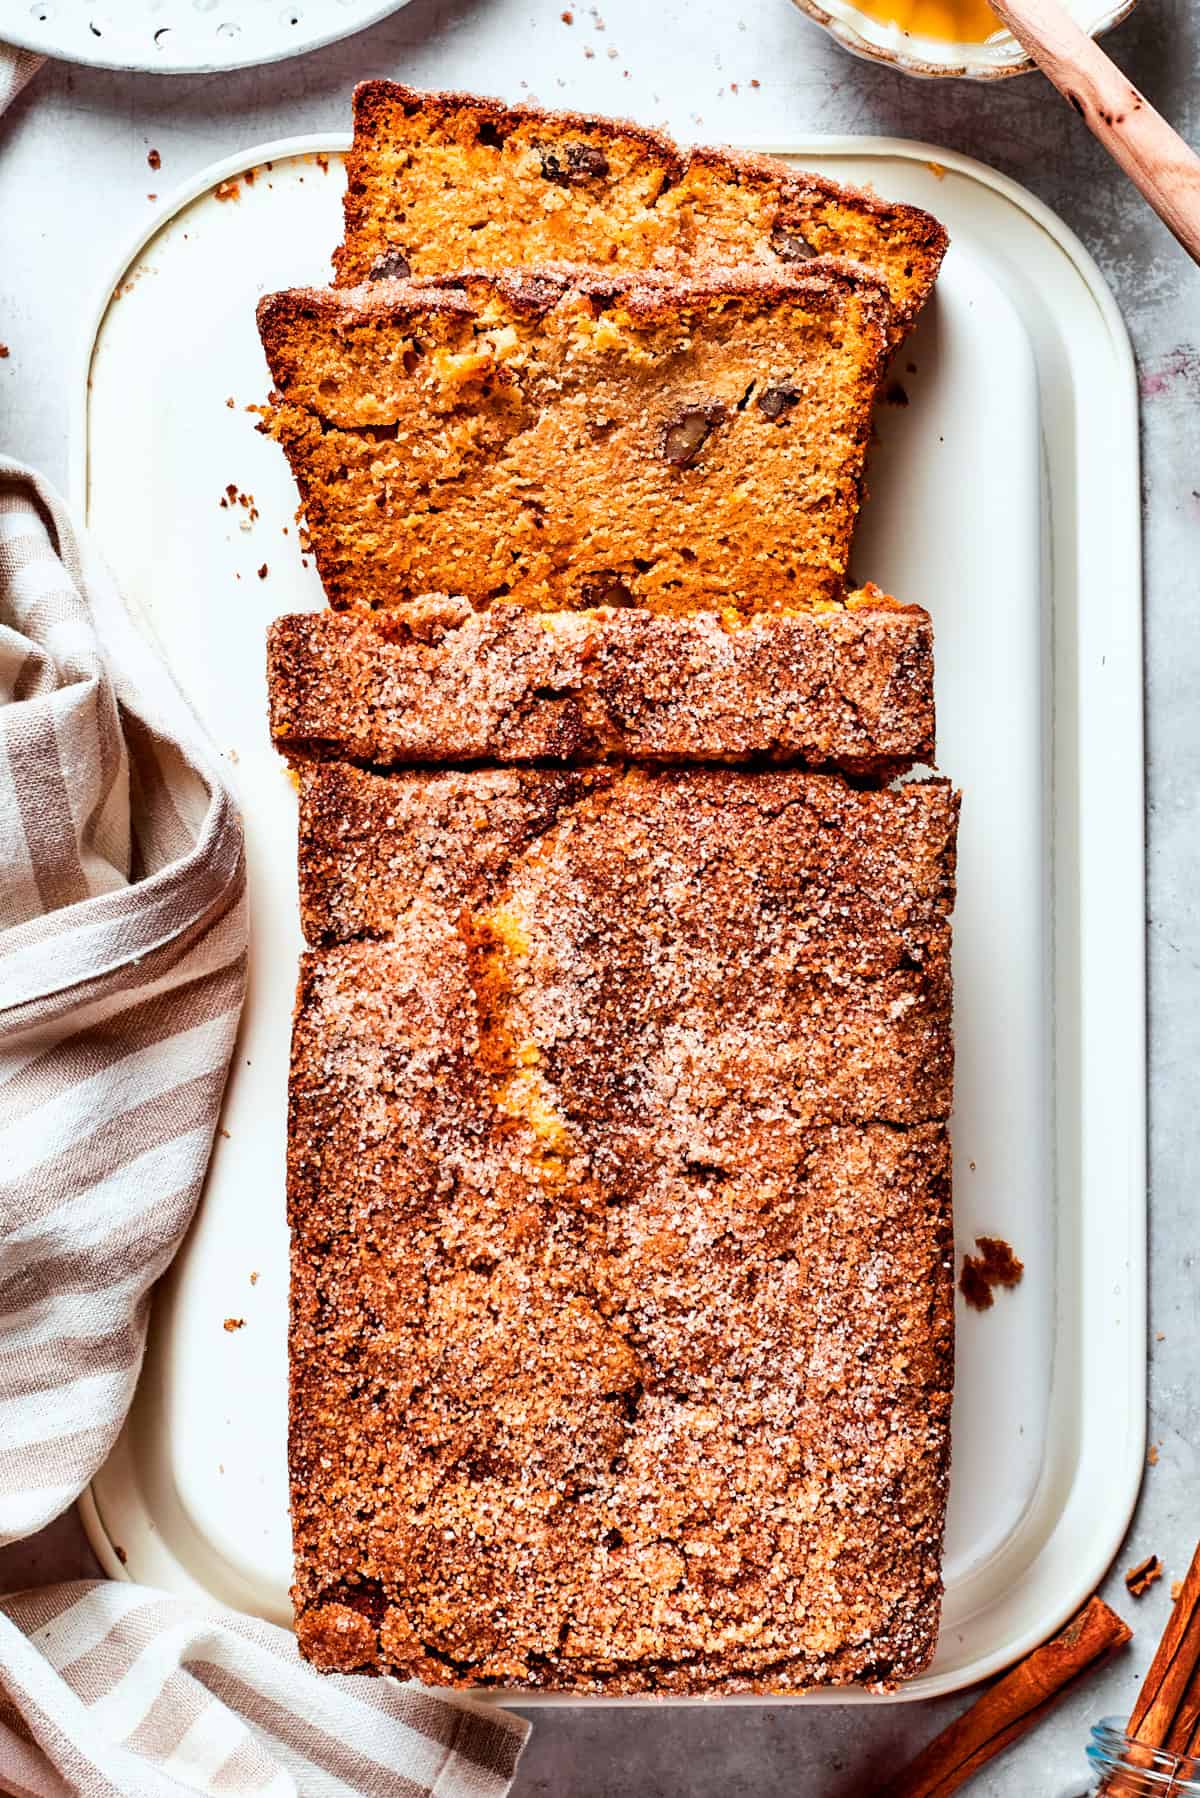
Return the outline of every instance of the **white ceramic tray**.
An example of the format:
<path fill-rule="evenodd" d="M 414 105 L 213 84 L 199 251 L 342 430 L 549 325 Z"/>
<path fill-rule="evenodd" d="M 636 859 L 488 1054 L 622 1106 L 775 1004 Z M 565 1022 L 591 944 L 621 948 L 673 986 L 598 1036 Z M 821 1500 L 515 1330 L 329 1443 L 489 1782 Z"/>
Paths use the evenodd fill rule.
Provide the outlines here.
<path fill-rule="evenodd" d="M 841 139 L 791 147 L 808 165 L 935 209 L 954 238 L 935 300 L 894 367 L 909 404 L 882 405 L 854 571 L 930 608 L 936 627 L 940 763 L 964 788 L 956 942 L 958 1094 L 953 1125 L 959 1248 L 980 1232 L 1006 1237 L 1027 1265 L 1023 1283 L 985 1315 L 960 1311 L 944 1623 L 935 1666 L 900 1696 L 944 1693 L 997 1670 L 1056 1627 L 1097 1583 L 1121 1540 L 1139 1483 L 1144 1444 L 1144 1109 L 1141 668 L 1137 422 L 1132 360 L 1122 324 L 1093 264 L 1052 214 L 1006 179 L 951 153 L 893 141 Z M 75 435 L 75 487 L 104 550 L 229 761 L 246 812 L 253 936 L 249 998 L 214 1162 L 196 1226 L 155 1303 L 146 1366 L 129 1422 L 86 1507 L 91 1535 L 107 1570 L 286 1621 L 290 1561 L 285 1478 L 284 1099 L 290 1011 L 299 941 L 294 892 L 294 793 L 266 737 L 263 634 L 273 614 L 322 603 L 315 568 L 301 566 L 293 487 L 282 456 L 245 411 L 268 386 L 252 316 L 258 295 L 278 285 L 323 281 L 340 229 L 341 163 L 331 142 L 278 143 L 214 169 L 174 200 L 117 274 L 99 322 Z"/>

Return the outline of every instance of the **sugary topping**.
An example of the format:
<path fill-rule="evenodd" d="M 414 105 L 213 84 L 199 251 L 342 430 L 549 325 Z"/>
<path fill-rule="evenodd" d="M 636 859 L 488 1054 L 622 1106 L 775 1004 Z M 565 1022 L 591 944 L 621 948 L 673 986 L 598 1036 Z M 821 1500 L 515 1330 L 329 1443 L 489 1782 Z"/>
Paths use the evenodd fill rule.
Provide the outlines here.
<path fill-rule="evenodd" d="M 956 797 L 941 781 L 877 793 L 798 773 L 481 770 L 388 776 L 321 766 L 306 770 L 301 803 L 307 915 L 325 933 L 387 931 L 306 959 L 293 1053 L 290 1195 L 294 1248 L 292 1465 L 301 1641 L 320 1665 L 388 1667 L 440 1683 L 509 1682 L 590 1690 L 794 1689 L 829 1679 L 889 1684 L 924 1665 L 936 1626 L 950 1384 L 952 1278 L 946 1121 L 950 1100 L 948 942 Z"/>
<path fill-rule="evenodd" d="M 927 614 L 866 593 L 809 614 L 758 619 L 745 626 L 711 615 L 669 619 L 622 606 L 534 617 L 508 604 L 475 614 L 466 601 L 427 597 L 398 613 L 361 618 L 325 613 L 282 618 L 272 627 L 268 656 L 272 733 L 281 749 L 384 763 L 559 760 L 592 761 L 614 756 L 658 761 L 780 759 L 883 777 L 932 757 L 934 734 L 932 634 Z"/>

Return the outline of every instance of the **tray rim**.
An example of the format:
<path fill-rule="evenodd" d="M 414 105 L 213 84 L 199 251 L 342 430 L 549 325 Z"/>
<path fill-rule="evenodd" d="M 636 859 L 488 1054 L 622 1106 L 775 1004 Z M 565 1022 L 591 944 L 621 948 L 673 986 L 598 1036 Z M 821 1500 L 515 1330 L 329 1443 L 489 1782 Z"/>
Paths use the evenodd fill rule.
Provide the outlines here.
<path fill-rule="evenodd" d="M 1141 458 L 1136 364 L 1124 319 L 1095 260 L 1075 233 L 1043 202 L 1014 180 L 973 157 L 928 142 L 880 135 L 810 134 L 782 144 L 777 138 L 739 141 L 742 150 L 791 157 L 892 159 L 963 176 L 1007 201 L 1049 237 L 1076 272 L 1100 314 L 1119 379 L 1109 397 L 1121 446 L 1120 488 L 1131 503 L 1124 573 L 1131 578 L 1121 617 L 1138 651 L 1109 704 L 1122 716 L 1127 778 L 1121 827 L 1122 860 L 1105 896 L 1109 912 L 1120 916 L 1112 939 L 1122 945 L 1123 1009 L 1119 1034 L 1125 1066 L 1126 1126 L 1124 1133 L 1126 1184 L 1133 1197 L 1122 1222 L 1127 1282 L 1125 1309 L 1130 1427 L 1126 1464 L 1109 1466 L 1107 1502 L 1110 1525 L 1089 1561 L 1060 1588 L 1034 1624 L 965 1668 L 917 1681 L 881 1698 L 856 1688 L 829 1688 L 807 1694 L 596 1697 L 511 1690 L 477 1690 L 473 1695 L 484 1702 L 530 1708 L 662 1704 L 841 1704 L 914 1702 L 955 1692 L 1006 1669 L 1059 1628 L 1099 1586 L 1120 1547 L 1138 1498 L 1145 1470 L 1147 1366 L 1148 1259 L 1145 827 L 1143 568 L 1140 496 Z M 68 492 L 73 505 L 87 518 L 90 370 L 101 327 L 122 278 L 159 232 L 185 207 L 233 174 L 285 157 L 345 153 L 351 134 L 325 131 L 270 140 L 210 163 L 177 186 L 121 254 L 93 312 L 69 415 Z M 103 1524 L 92 1481 L 76 1501 L 88 1540 L 109 1578 L 131 1579 Z M 1057 937 L 1057 902 L 1052 890 L 1050 918 L 1051 941 Z M 1046 760 L 1052 777 L 1058 750 L 1052 746 Z"/>

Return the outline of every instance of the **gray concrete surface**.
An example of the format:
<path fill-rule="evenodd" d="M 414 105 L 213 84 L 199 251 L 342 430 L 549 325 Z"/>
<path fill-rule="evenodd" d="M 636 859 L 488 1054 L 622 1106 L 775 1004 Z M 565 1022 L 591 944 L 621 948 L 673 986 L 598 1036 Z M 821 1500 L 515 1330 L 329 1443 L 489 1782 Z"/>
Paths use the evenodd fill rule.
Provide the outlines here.
<path fill-rule="evenodd" d="M 1078 1786 L 1088 1721 L 1127 1705 L 1169 1609 L 1169 1579 L 1181 1576 L 1200 1527 L 1200 1407 L 1195 1207 L 1200 1049 L 1200 595 L 1200 274 L 1039 76 L 990 87 L 918 82 L 852 60 L 783 0 L 601 1 L 602 20 L 575 0 L 573 26 L 561 21 L 564 0 L 414 0 L 404 11 L 356 39 L 289 64 L 222 77 L 161 79 L 46 68 L 0 126 L 0 338 L 12 352 L 0 365 L 0 445 L 63 483 L 70 386 L 112 258 L 147 213 L 148 195 L 242 145 L 297 131 L 344 127 L 349 86 L 367 72 L 631 114 L 691 137 L 764 140 L 812 132 L 896 133 L 954 147 L 999 167 L 1036 192 L 1082 236 L 1117 294 L 1136 348 L 1142 382 L 1147 625 L 1152 1284 L 1150 1335 L 1150 1436 L 1159 1453 L 1106 1593 L 1138 1628 L 1134 1648 L 970 1787 L 975 1798 L 1029 1798 Z M 817 1798 L 866 1794 L 966 1702 L 961 1698 L 917 1706 L 541 1712 L 517 1782 L 519 1798 L 739 1798 L 778 1793 Z M 1130 75 L 1193 142 L 1200 142 L 1200 4 L 1195 0 L 1146 0 L 1108 43 Z M 0 1587 L 78 1574 L 90 1561 L 78 1524 L 69 1516 L 33 1543 L 0 1553 Z M 1125 1595 L 1119 1570 L 1153 1549 L 1169 1574 L 1139 1605 Z M 146 167 L 150 145 L 163 157 L 159 176 Z"/>

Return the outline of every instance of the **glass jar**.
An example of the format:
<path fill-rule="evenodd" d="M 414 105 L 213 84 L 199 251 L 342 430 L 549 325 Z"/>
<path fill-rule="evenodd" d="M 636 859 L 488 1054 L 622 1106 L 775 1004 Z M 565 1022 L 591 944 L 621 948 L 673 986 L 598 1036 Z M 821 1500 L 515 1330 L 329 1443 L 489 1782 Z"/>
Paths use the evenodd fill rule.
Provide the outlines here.
<path fill-rule="evenodd" d="M 1064 1798 L 1158 1798 L 1200 1798 L 1200 1755 L 1181 1756 L 1143 1747 L 1128 1738 L 1122 1718 L 1110 1717 L 1093 1726 L 1086 1753 L 1092 1770 L 1092 1783 L 1085 1788 L 1073 1788 Z"/>

